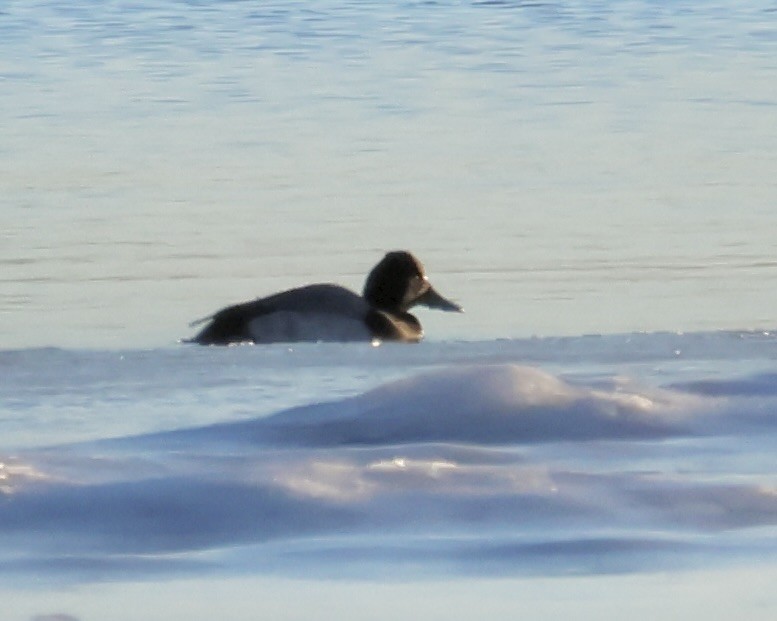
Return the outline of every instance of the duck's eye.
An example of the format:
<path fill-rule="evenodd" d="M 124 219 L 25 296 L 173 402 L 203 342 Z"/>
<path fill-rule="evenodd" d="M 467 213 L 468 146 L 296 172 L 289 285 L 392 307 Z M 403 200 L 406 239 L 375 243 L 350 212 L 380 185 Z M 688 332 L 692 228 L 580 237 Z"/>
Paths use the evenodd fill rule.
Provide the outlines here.
<path fill-rule="evenodd" d="M 414 279 L 414 287 L 416 291 L 420 293 L 424 292 L 431 287 L 428 278 L 424 275 L 422 276 L 416 276 Z"/>

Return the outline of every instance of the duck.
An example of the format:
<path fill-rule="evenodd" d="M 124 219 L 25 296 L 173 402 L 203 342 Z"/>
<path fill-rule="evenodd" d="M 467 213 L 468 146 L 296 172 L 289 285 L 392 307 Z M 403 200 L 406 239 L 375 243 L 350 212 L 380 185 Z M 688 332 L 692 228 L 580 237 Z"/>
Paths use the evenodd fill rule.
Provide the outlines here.
<path fill-rule="evenodd" d="M 191 323 L 190 328 L 208 322 L 195 337 L 185 341 L 202 345 L 227 345 L 243 343 L 261 344 L 295 342 L 342 342 L 365 341 L 376 343 L 387 341 L 418 343 L 424 335 L 420 321 L 408 311 L 416 305 L 451 312 L 463 312 L 463 307 L 438 293 L 431 284 L 422 263 L 408 250 L 389 251 L 369 273 L 361 295 L 342 286 L 329 283 L 312 284 L 291 289 L 250 301 L 228 306 L 210 315 Z"/>

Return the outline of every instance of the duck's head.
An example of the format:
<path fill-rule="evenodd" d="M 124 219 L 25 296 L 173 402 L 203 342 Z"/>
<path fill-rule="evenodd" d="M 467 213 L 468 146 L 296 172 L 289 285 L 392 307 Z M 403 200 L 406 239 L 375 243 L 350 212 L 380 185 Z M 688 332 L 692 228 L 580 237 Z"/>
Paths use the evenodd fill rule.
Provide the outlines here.
<path fill-rule="evenodd" d="M 462 307 L 440 295 L 431 285 L 420 261 L 407 251 L 394 251 L 388 253 L 370 272 L 364 286 L 363 297 L 373 307 L 393 313 L 406 312 L 415 305 L 423 305 L 428 307 L 446 311 L 463 312 Z"/>

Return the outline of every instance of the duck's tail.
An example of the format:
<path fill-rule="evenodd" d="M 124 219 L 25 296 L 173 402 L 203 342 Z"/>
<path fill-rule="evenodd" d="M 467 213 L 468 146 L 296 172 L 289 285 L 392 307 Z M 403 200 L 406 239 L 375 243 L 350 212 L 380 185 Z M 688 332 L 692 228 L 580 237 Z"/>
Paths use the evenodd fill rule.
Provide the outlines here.
<path fill-rule="evenodd" d="M 189 327 L 195 327 L 204 323 L 207 321 L 211 320 L 214 318 L 214 314 L 210 314 L 212 315 L 209 315 L 193 321 L 189 323 Z"/>

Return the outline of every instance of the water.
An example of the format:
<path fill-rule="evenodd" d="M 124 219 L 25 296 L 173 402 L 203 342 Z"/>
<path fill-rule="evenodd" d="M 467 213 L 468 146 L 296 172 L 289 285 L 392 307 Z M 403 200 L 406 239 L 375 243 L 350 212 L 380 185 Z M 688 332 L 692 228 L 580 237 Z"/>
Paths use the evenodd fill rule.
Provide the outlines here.
<path fill-rule="evenodd" d="M 386 249 L 410 248 L 419 254 L 442 289 L 455 294 L 468 310 L 466 322 L 430 315 L 428 332 L 441 338 L 493 338 L 667 330 L 772 329 L 775 300 L 775 100 L 774 12 L 770 2 L 720 3 L 669 2 L 427 3 L 188 3 L 183 2 L 89 3 L 11 2 L 4 9 L 0 74 L 3 141 L 0 342 L 3 346 L 157 346 L 187 335 L 186 323 L 224 304 L 310 281 L 336 281 L 360 289 L 364 276 Z"/>
<path fill-rule="evenodd" d="M 626 606 L 638 618 L 772 619 L 775 612 L 775 291 L 777 28 L 773 3 L 636 2 L 149 2 L 6 2 L 0 10 L 0 560 L 0 591 L 8 619 L 61 619 L 322 618 L 389 618 L 470 619 L 476 615 L 594 619 Z M 396 247 L 416 251 L 439 289 L 465 306 L 465 316 L 420 311 L 428 340 L 417 347 L 340 345 L 198 348 L 177 343 L 193 333 L 187 323 L 231 302 L 313 281 L 335 281 L 357 289 L 382 252 Z"/>

